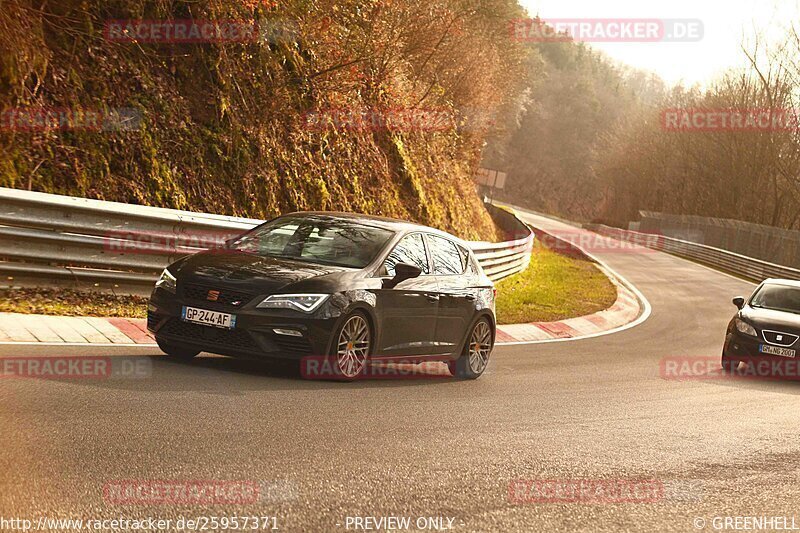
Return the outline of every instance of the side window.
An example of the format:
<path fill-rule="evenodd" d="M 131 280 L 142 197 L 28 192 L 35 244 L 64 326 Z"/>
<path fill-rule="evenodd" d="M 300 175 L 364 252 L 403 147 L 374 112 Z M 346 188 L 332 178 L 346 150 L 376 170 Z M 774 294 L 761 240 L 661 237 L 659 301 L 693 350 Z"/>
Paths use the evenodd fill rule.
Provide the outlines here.
<path fill-rule="evenodd" d="M 463 257 L 456 244 L 446 239 L 433 235 L 427 235 L 434 263 L 434 273 L 438 275 L 451 275 L 463 273 L 465 268 Z"/>
<path fill-rule="evenodd" d="M 416 233 L 404 237 L 395 247 L 384 262 L 388 275 L 395 276 L 395 265 L 399 263 L 406 263 L 418 266 L 422 271 L 423 274 L 430 274 L 430 268 L 428 264 L 422 234 Z"/>

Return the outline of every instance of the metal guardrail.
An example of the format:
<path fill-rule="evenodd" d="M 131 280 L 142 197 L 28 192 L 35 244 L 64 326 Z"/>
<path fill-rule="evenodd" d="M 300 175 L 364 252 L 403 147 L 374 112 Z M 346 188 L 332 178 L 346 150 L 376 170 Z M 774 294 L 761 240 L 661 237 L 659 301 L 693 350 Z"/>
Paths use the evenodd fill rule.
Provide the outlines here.
<path fill-rule="evenodd" d="M 151 286 L 163 268 L 183 255 L 221 246 L 224 241 L 260 224 L 260 220 L 94 200 L 12 189 L 0 188 L 0 273 L 7 278 L 21 278 L 48 286 L 54 281 L 99 284 L 106 283 L 143 288 Z M 510 213 L 492 213 L 502 218 L 503 226 L 517 238 L 503 243 L 467 242 L 489 277 L 496 281 L 525 269 L 529 265 L 534 236 L 528 227 Z"/>
<path fill-rule="evenodd" d="M 587 224 L 584 228 L 613 238 L 687 258 L 757 282 L 770 278 L 800 279 L 800 270 L 750 257 L 726 250 L 706 245 L 665 236 L 628 230 L 624 230 L 603 225 Z"/>

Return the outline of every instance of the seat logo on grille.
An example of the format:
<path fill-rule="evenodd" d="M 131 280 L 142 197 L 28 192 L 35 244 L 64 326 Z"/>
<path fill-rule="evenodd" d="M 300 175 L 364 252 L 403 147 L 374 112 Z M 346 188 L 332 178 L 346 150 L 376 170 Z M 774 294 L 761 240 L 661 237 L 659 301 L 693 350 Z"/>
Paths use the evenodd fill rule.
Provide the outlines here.
<path fill-rule="evenodd" d="M 207 300 L 210 301 L 216 301 L 218 300 L 220 295 L 220 291 L 214 290 L 209 290 L 207 294 Z"/>

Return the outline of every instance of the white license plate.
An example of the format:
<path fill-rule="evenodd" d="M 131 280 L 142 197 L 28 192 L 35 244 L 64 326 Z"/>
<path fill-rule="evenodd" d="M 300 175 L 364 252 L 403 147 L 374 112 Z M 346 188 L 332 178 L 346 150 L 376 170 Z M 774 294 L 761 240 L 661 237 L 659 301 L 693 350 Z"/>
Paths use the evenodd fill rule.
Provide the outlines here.
<path fill-rule="evenodd" d="M 766 345 L 761 345 L 760 348 L 761 353 L 783 357 L 791 358 L 795 358 L 796 350 Z"/>
<path fill-rule="evenodd" d="M 182 320 L 189 322 L 227 329 L 231 329 L 235 328 L 236 320 L 236 316 L 231 314 L 190 307 L 184 306 L 182 309 Z"/>

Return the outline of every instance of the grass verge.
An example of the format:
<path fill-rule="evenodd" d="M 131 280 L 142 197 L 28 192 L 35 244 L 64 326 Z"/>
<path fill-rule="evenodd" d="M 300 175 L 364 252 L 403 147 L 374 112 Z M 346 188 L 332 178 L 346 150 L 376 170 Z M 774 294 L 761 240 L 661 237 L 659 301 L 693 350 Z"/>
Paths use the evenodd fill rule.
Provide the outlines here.
<path fill-rule="evenodd" d="M 613 305 L 617 295 L 615 286 L 591 261 L 562 255 L 544 247 L 537 241 L 532 254 L 531 264 L 527 270 L 498 282 L 496 308 L 498 324 L 508 324 L 534 322 L 546 322 L 587 315 L 603 310 Z"/>
<path fill-rule="evenodd" d="M 0 312 L 6 312 L 68 316 L 87 316 L 110 317 L 145 318 L 148 298 L 143 296 L 119 295 L 103 292 L 82 291 L 69 289 L 31 288 L 13 288 L 11 289 L 0 289 Z"/>

